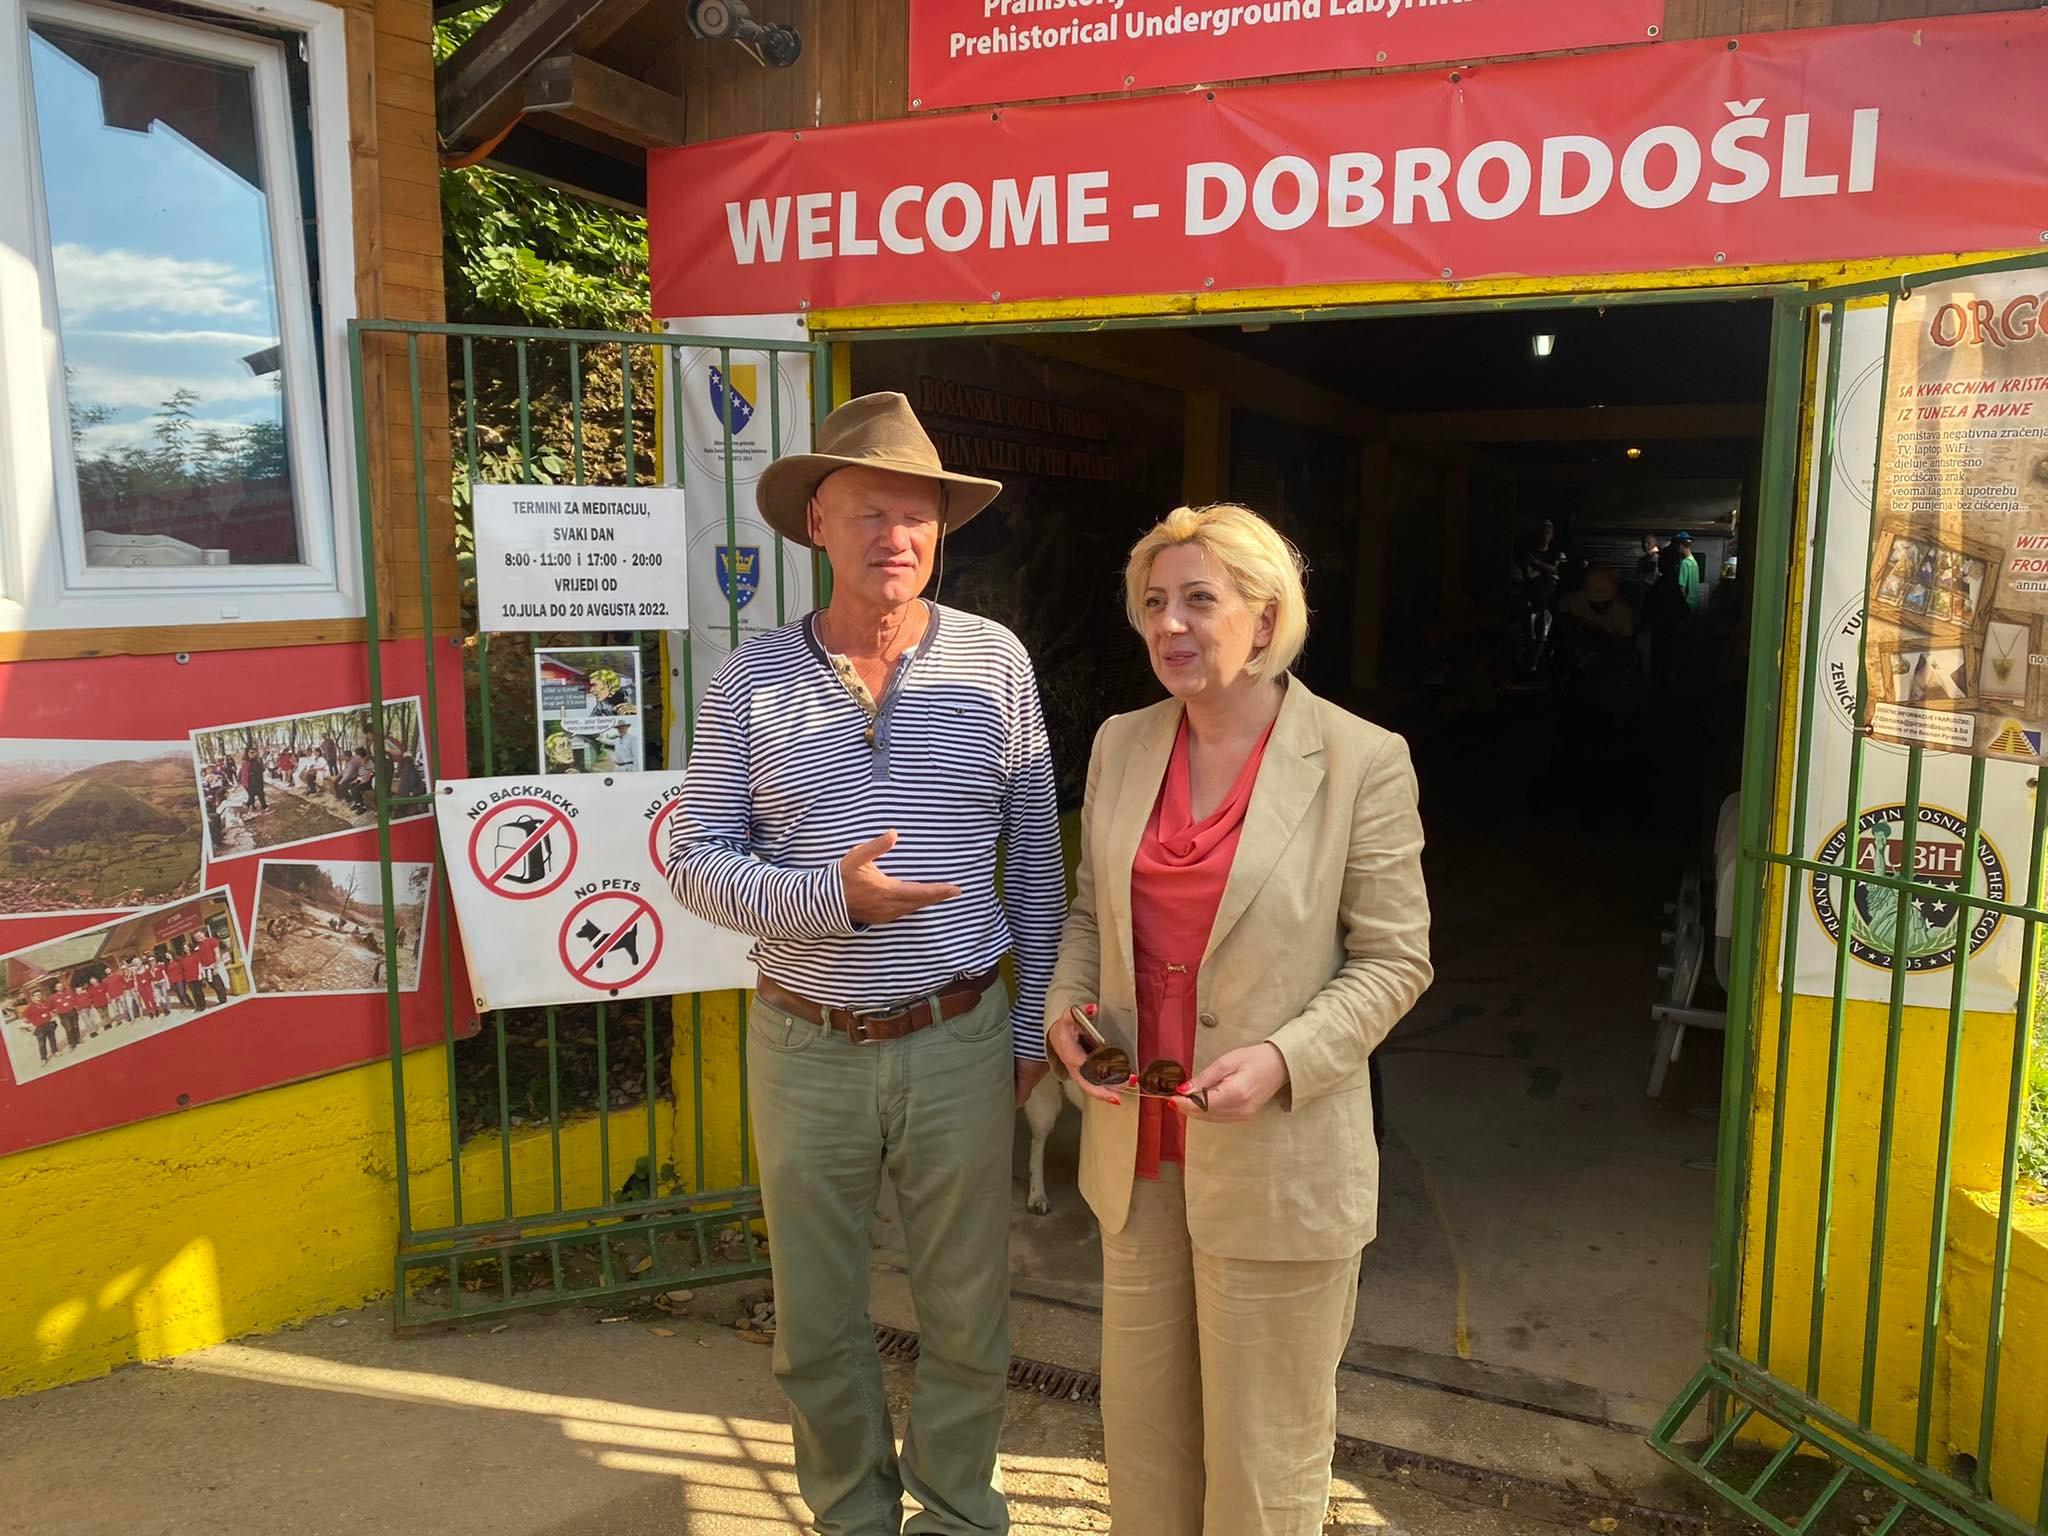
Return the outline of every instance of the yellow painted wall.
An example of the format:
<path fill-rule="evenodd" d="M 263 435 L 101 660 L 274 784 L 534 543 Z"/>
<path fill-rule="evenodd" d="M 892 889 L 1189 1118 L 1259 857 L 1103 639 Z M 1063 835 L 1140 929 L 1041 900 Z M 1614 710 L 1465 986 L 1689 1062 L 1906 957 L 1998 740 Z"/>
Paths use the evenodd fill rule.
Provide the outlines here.
<path fill-rule="evenodd" d="M 0 1382 L 0 1397 L 88 1378 L 129 1362 L 161 1358 L 365 1302 L 390 1293 L 397 1232 L 389 1067 L 375 1064 L 0 1159 L 0 1164 Z M 416 1229 L 447 1223 L 453 1216 L 444 1052 L 429 1049 L 407 1057 L 409 1157 Z M 637 1106 L 611 1115 L 609 1171 L 601 1168 L 599 1122 L 591 1115 L 564 1124 L 561 1136 L 564 1204 L 597 1204 L 630 1177 L 647 1144 L 647 1115 Z M 551 1138 L 545 1126 L 512 1133 L 513 1211 L 524 1216 L 553 1208 Z M 463 1144 L 462 1177 L 466 1220 L 493 1220 L 505 1210 L 499 1139 L 491 1132 Z M 736 1128 L 737 1086 L 710 1064 L 707 1096 Z M 674 1104 L 656 1103 L 656 1165 L 671 1155 L 678 1116 Z"/>
<path fill-rule="evenodd" d="M 160 1358 L 361 1302 L 390 1289 L 396 1230 L 390 1069 L 381 1063 L 0 1158 L 0 1396 L 90 1377 L 130 1361 Z M 418 1135 L 438 1125 L 439 1159 L 447 1159 L 443 1056 L 422 1051 L 408 1062 L 409 1120 Z M 433 1166 L 435 1137 L 414 1144 L 415 1170 Z"/>
<path fill-rule="evenodd" d="M 1991 1462 L 1991 1489 L 2002 1506 L 2031 1517 L 2042 1507 L 2043 1454 L 2048 1454 L 2048 1315 L 2048 1206 L 2027 1206 L 2016 1213 L 2005 1303 L 2003 1348 Z M 1991 1259 L 1995 1251 L 1997 1200 L 1995 1195 L 1960 1190 L 1951 1200 L 1950 1268 L 1944 1307 L 1944 1328 L 1949 1348 L 1950 1440 L 1955 1449 L 1978 1453 L 1985 1342 L 1991 1301 Z"/>
<path fill-rule="evenodd" d="M 515 1129 L 511 1135 L 511 1199 L 508 1206 L 500 1139 L 495 1131 L 477 1135 L 461 1145 L 462 1220 L 470 1224 L 544 1214 L 555 1209 L 553 1138 L 545 1124 Z M 648 1119 L 642 1104 L 611 1112 L 607 1140 L 594 1113 L 565 1121 L 559 1134 L 563 1209 L 571 1210 L 605 1204 L 632 1178 L 648 1143 Z M 455 1224 L 450 1151 L 443 1117 L 432 1155 L 411 1147 L 414 1231 Z M 674 1105 L 658 1099 L 654 1123 L 657 1170 L 671 1155 L 676 1118 Z"/>
<path fill-rule="evenodd" d="M 1927 1295 L 1934 1251 L 1935 1177 L 1948 1020 L 1942 1011 L 1908 1008 L 1902 1025 L 1897 1120 L 1894 1128 L 1872 1426 L 1895 1445 L 1911 1450 L 1915 1443 Z M 1882 1004 L 1863 1002 L 1846 1008 L 1819 1396 L 1853 1418 L 1861 1405 L 1888 1014 Z M 1803 1388 L 1807 1382 L 1831 1006 L 1826 998 L 1795 999 L 1785 1093 L 1785 1129 L 1769 1367 L 1781 1378 Z M 2011 1016 L 1968 1014 L 1960 1058 L 1952 1190 L 1996 1189 L 2000 1178 L 2013 1023 Z M 1765 1234 L 1778 1041 L 1778 1008 L 1774 999 L 1758 1021 L 1759 1091 L 1750 1128 L 1750 1166 L 1758 1172 L 1748 1194 L 1742 1307 L 1744 1354 L 1755 1359 L 1761 1342 Z M 1946 1399 L 1949 1363 L 1937 1337 L 1930 1449 L 1937 1464 L 1950 1440 Z M 2048 1378 L 2048 1352 L 2011 1361 L 2038 1382 Z M 1943 1247 L 1952 1252 L 1971 1235 L 1954 1231 Z"/>
<path fill-rule="evenodd" d="M 704 1165 L 699 1189 L 718 1192 L 752 1182 L 755 1171 L 750 1147 L 743 1156 L 744 1055 L 741 1016 L 747 1000 L 736 991 L 701 995 L 701 1023 L 693 1026 L 691 998 L 676 999 L 673 1079 L 679 1090 L 673 1116 L 675 1165 L 687 1186 L 696 1160 L 696 1103 L 690 1089 L 696 1064 L 695 1043 L 701 1037 L 703 1080 Z"/>

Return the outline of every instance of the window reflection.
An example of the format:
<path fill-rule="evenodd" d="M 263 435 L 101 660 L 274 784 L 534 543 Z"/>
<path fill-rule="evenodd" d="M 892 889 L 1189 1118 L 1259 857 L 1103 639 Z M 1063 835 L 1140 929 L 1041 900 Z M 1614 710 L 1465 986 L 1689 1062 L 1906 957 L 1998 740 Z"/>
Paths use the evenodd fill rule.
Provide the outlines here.
<path fill-rule="evenodd" d="M 280 311 L 255 71 L 40 19 L 32 24 L 31 67 L 62 338 L 64 372 L 87 564 L 97 567 L 298 563 L 301 557 L 287 441 Z"/>

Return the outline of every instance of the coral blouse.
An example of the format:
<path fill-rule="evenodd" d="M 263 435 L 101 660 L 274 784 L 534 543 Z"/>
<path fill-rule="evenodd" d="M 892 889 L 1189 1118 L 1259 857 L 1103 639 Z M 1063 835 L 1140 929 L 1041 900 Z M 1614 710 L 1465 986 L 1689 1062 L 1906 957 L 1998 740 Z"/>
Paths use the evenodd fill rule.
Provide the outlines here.
<path fill-rule="evenodd" d="M 1132 923 L 1138 1011 L 1138 1071 L 1165 1057 L 1192 1068 L 1197 1017 L 1196 1002 L 1199 970 L 1241 836 L 1243 824 L 1271 728 L 1252 751 L 1228 794 L 1210 815 L 1198 823 L 1192 819 L 1188 729 L 1183 716 L 1156 804 L 1135 857 L 1132 880 Z M 1162 1162 L 1185 1166 L 1185 1121 L 1179 1111 L 1160 1098 L 1141 1099 L 1136 1177 L 1157 1180 Z"/>

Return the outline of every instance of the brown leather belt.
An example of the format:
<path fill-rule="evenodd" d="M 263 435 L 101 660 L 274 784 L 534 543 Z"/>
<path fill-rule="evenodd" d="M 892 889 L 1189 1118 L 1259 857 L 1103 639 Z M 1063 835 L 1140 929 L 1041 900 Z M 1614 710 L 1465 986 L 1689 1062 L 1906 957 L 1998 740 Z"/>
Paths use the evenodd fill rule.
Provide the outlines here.
<path fill-rule="evenodd" d="M 836 1029 L 857 1045 L 898 1040 L 943 1020 L 958 1017 L 972 1010 L 1000 974 L 994 970 L 946 982 L 931 994 L 906 1003 L 870 1009 L 820 1004 L 790 991 L 765 975 L 759 978 L 756 995 L 774 1007 L 811 1023 Z"/>

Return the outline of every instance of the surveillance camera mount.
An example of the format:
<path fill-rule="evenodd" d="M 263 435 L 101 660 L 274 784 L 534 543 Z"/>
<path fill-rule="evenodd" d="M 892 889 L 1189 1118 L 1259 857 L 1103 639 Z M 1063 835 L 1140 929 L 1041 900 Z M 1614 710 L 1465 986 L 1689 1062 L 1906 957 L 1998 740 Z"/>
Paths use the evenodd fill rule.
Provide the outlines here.
<path fill-rule="evenodd" d="M 685 15 L 693 34 L 708 40 L 731 42 L 764 67 L 786 68 L 796 63 L 802 52 L 802 38 L 794 28 L 781 24 L 760 22 L 753 17 L 745 0 L 689 0 Z"/>

